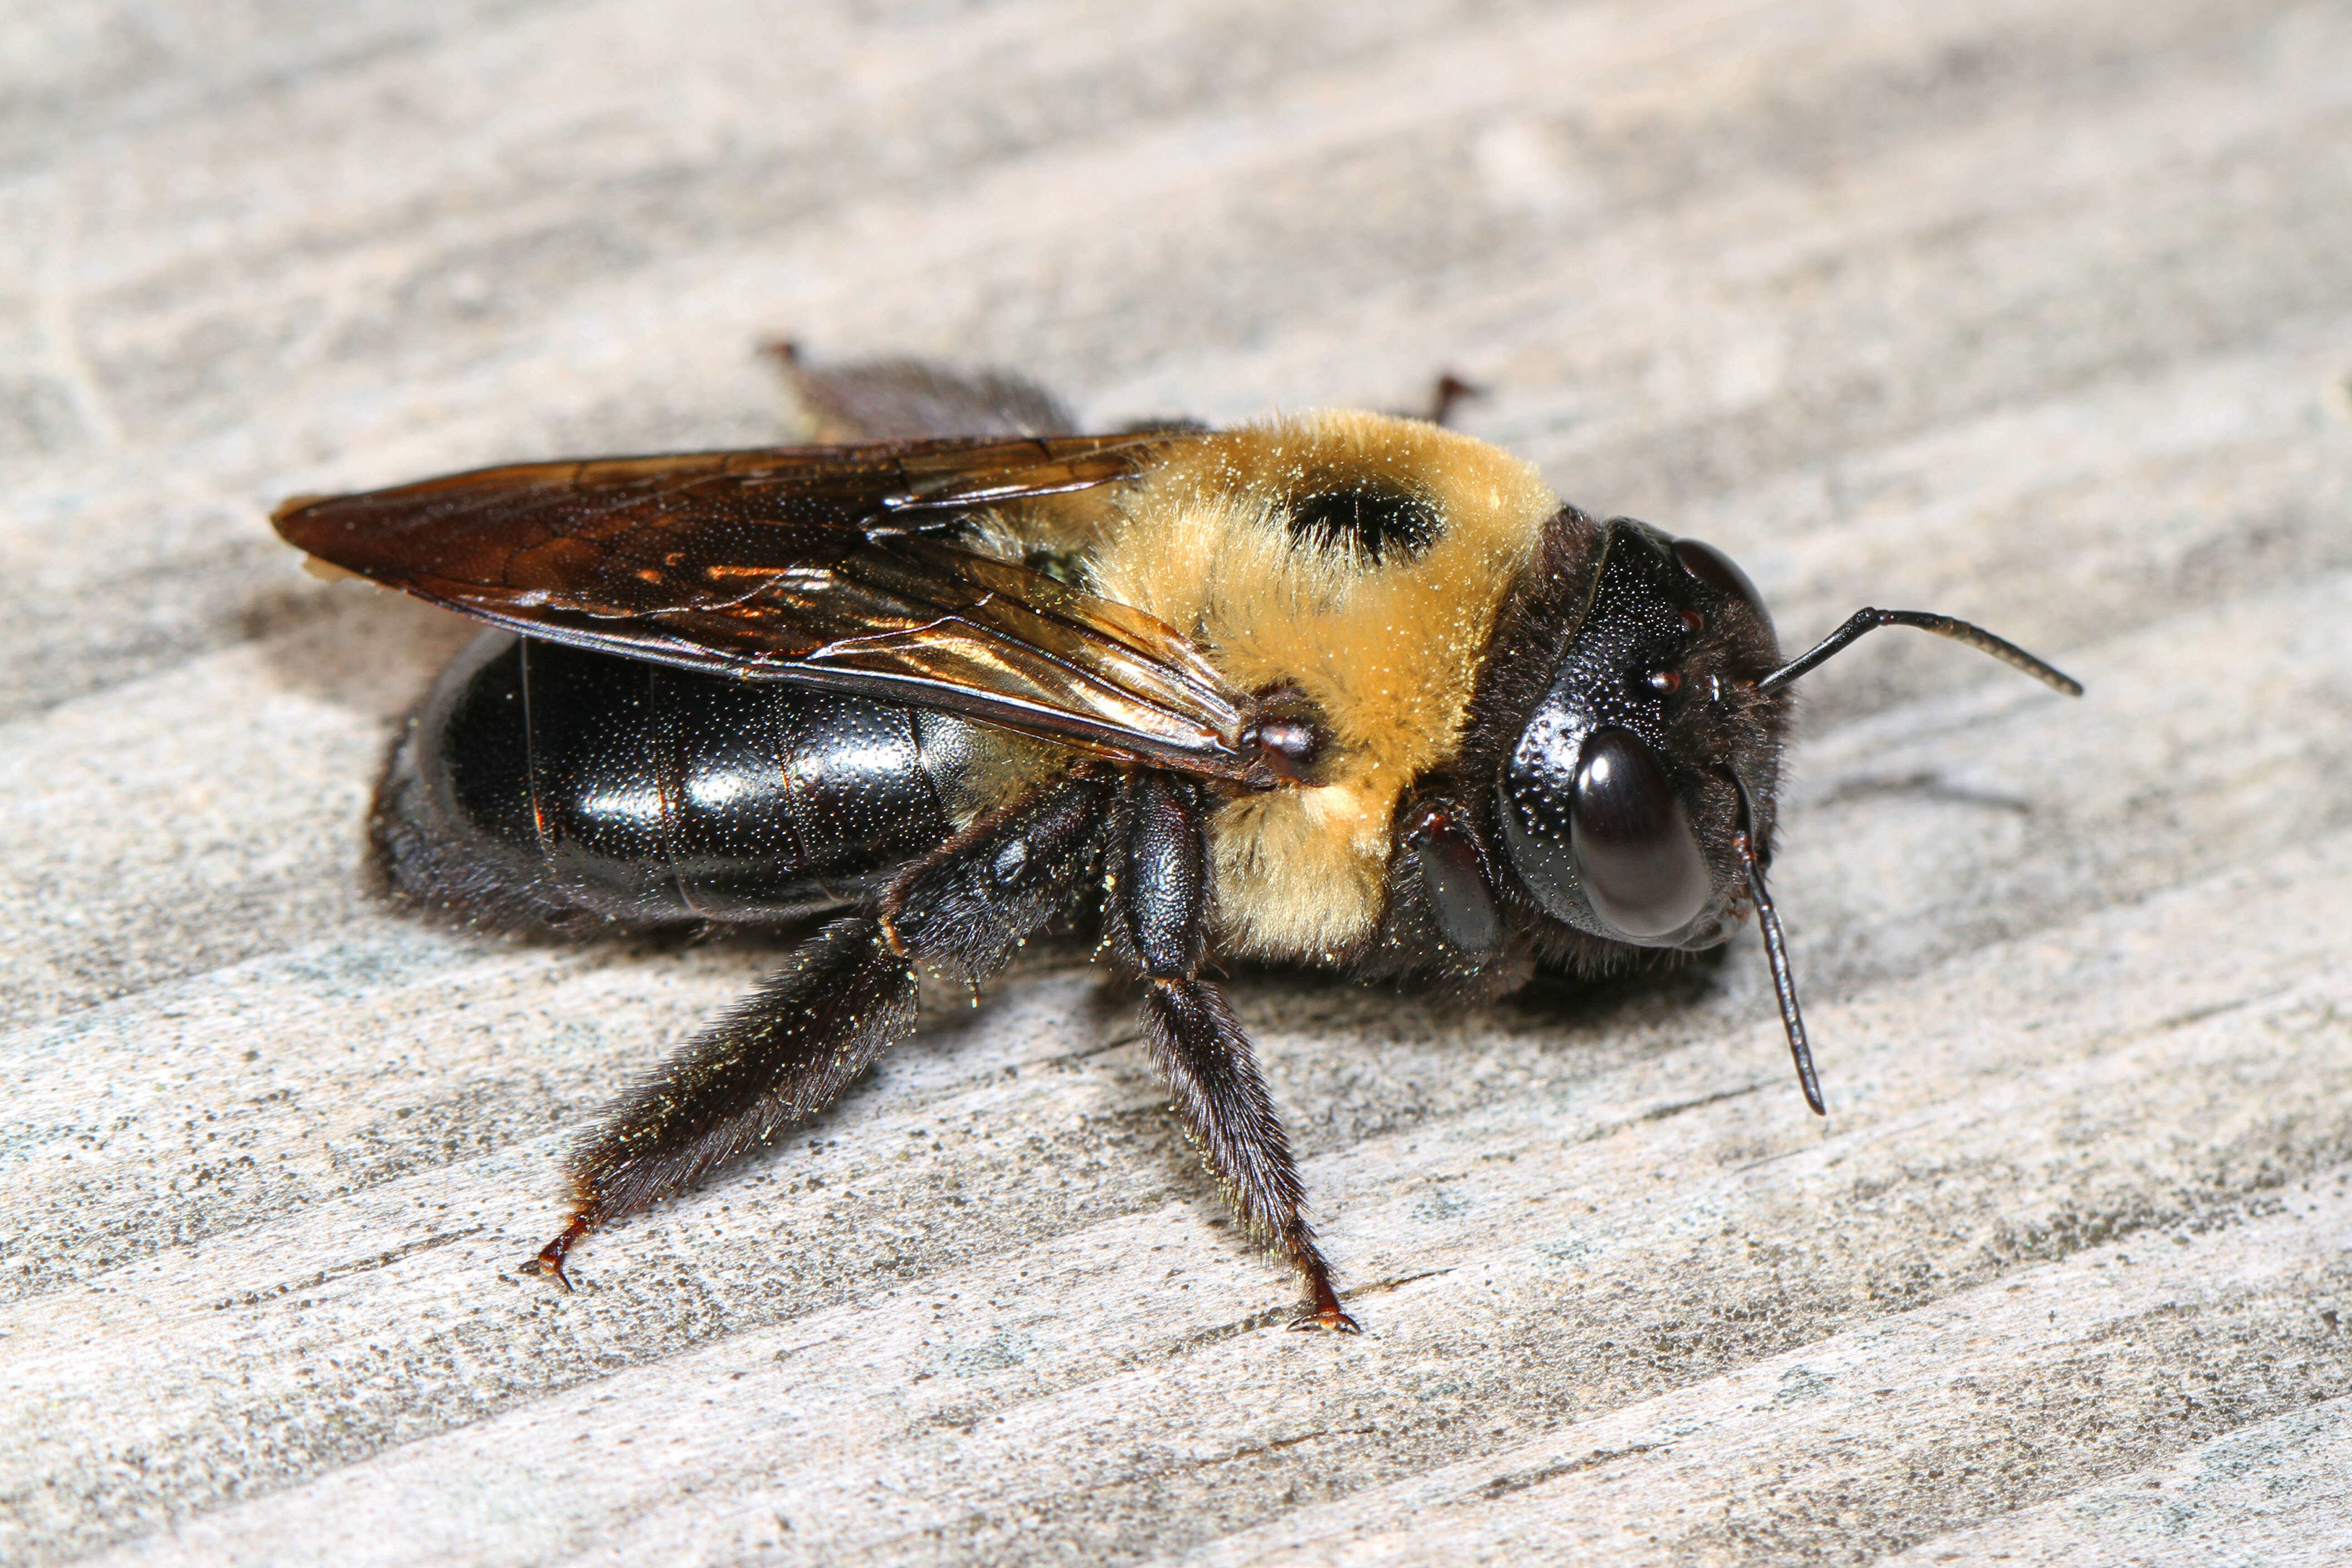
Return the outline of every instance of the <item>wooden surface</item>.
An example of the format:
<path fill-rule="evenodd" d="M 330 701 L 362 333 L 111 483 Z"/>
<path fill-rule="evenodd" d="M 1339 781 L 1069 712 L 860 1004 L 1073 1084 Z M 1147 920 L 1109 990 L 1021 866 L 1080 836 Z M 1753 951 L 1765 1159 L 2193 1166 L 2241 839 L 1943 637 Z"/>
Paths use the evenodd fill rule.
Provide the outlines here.
<path fill-rule="evenodd" d="M 0 26 L 0 1560 L 22 1563 L 2326 1563 L 2352 1554 L 2352 14 L 2339 5 L 2209 0 L 2034 3 L 1150 4 L 15 4 Z M 1471 1016 L 1310 977 L 1245 976 L 1235 997 L 1265 1052 L 1363 1338 L 1285 1333 L 1288 1284 L 1236 1244 L 1159 1103 L 1119 993 L 1066 953 L 933 1022 L 803 1140 L 586 1247 L 571 1298 L 517 1273 L 558 1212 L 557 1151 L 615 1085 L 758 976 L 771 952 L 528 949 L 425 930 L 371 903 L 360 877 L 361 814 L 393 725 L 461 634 L 425 609 L 302 577 L 263 521 L 275 499 L 512 458 L 767 440 L 779 426 L 754 342 L 784 331 L 833 358 L 902 351 L 1028 369 L 1096 420 L 1415 399 L 1442 367 L 1491 387 L 1463 423 L 1538 461 L 1565 495 L 1716 542 L 1757 577 L 1793 643 L 1867 602 L 1980 618 L 2085 679 L 2078 705 L 1932 638 L 1885 634 L 1810 679 L 1779 880 L 1833 1108 L 1824 1124 L 1798 1102 L 1753 945 L 1664 984 L 1544 994 Z"/>

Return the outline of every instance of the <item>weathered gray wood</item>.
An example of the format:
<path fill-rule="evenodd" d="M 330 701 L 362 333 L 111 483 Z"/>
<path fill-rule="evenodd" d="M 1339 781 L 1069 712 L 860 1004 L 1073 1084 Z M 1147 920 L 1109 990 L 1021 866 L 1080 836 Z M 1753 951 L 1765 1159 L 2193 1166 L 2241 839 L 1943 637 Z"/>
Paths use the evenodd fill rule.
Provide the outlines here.
<path fill-rule="evenodd" d="M 268 1563 L 1697 1562 L 2337 1563 L 2352 1541 L 2352 16 L 2324 4 L 1807 4 L 761 5 L 32 5 L 0 13 L 0 1561 Z M 1234 1242 L 1160 1107 L 1120 994 L 1072 954 L 1041 954 L 973 1013 L 942 991 L 928 1028 L 796 1144 L 585 1247 L 571 1298 L 517 1273 L 558 1210 L 554 1153 L 615 1083 L 752 981 L 772 952 L 527 949 L 427 930 L 376 908 L 359 878 L 359 817 L 396 718 L 463 633 L 423 608 L 300 576 L 263 521 L 270 500 L 505 458 L 769 440 L 777 414 L 751 345 L 783 331 L 834 357 L 905 351 L 1030 370 L 1097 419 L 1416 398 L 1441 366 L 1489 385 L 1465 424 L 1538 460 L 1564 494 L 1713 541 L 1751 570 L 1792 643 L 1868 601 L 1983 619 L 2086 680 L 2075 705 L 1930 639 L 1885 635 L 1812 678 L 1778 878 L 1833 1105 L 1824 1124 L 1797 1100 L 1753 948 L 1664 984 L 1531 997 L 1473 1016 L 1306 976 L 1247 975 L 1234 988 L 1301 1142 L 1323 1229 L 1370 1332 L 1351 1342 L 1281 1331 L 1287 1284 Z"/>

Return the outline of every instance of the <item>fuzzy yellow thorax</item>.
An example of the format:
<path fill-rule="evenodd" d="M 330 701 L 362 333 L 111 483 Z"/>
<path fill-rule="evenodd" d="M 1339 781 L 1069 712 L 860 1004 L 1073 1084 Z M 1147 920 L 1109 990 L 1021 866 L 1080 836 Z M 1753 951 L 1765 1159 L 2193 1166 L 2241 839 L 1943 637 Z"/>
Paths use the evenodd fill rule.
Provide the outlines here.
<path fill-rule="evenodd" d="M 1232 800 L 1211 822 L 1221 934 L 1228 952 L 1291 961 L 1334 962 L 1370 936 L 1379 918 L 1391 821 L 1401 795 L 1414 777 L 1453 757 L 1498 608 L 1559 502 L 1530 466 L 1493 447 L 1423 422 L 1359 412 L 1316 411 L 1237 429 L 1181 446 L 1129 492 L 1092 562 L 1093 591 L 1154 614 L 1194 638 L 1234 686 L 1255 693 L 1293 685 L 1321 708 L 1334 742 L 1320 785 Z M 1303 500 L 1372 485 L 1431 502 L 1440 527 L 1424 549 L 1373 559 L 1360 551 L 1297 536 L 1289 521 Z"/>

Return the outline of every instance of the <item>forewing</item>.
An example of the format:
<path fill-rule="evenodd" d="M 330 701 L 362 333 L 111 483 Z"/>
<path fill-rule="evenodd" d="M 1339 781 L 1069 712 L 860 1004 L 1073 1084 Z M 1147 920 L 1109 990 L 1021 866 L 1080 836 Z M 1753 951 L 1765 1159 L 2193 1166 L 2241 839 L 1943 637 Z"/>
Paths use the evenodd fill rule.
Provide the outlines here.
<path fill-rule="evenodd" d="M 804 447 L 495 468 L 355 496 L 288 502 L 275 521 L 288 541 L 332 564 L 475 616 L 552 640 L 679 666 L 849 690 L 960 714 L 1111 754 L 1217 778 L 1252 776 L 1235 744 L 1247 700 L 1229 689 L 1190 641 L 1145 614 L 1082 593 L 1028 567 L 965 551 L 939 537 L 964 511 L 1121 480 L 1169 437 L 911 442 L 852 447 Z"/>
<path fill-rule="evenodd" d="M 732 603 L 782 571 L 845 557 L 869 533 L 935 528 L 956 510 L 1091 487 L 1126 477 L 1152 444 L 1130 437 L 902 442 L 844 447 L 796 447 L 509 466 L 481 469 L 353 496 L 289 501 L 276 515 L 280 533 L 312 554 L 389 585 L 472 611 L 556 607 L 600 616 L 625 616 Z"/>

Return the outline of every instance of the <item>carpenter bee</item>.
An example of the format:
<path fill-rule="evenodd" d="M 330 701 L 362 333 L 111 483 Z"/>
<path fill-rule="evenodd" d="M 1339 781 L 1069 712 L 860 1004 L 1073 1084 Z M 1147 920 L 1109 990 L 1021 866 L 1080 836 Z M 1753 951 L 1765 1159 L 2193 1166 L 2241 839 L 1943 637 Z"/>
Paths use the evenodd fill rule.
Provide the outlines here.
<path fill-rule="evenodd" d="M 413 715 L 379 791 L 373 837 L 395 895 L 484 927 L 564 933 L 807 923 L 782 969 L 629 1091 L 572 1158 L 569 1220 L 532 1262 L 561 1284 L 567 1253 L 590 1230 L 646 1207 L 824 1106 L 916 1023 L 919 961 L 979 980 L 1056 920 L 1092 928 L 1111 961 L 1140 980 L 1143 1038 L 1181 1118 L 1246 1228 L 1296 1268 L 1306 1292 L 1299 1325 L 1353 1330 L 1316 1241 L 1285 1131 L 1248 1041 L 1208 969 L 1218 957 L 1328 966 L 1479 998 L 1510 993 L 1541 971 L 1589 973 L 1720 943 L 1754 913 L 1805 1100 L 1823 1108 L 1767 880 L 1791 683 L 1875 626 L 1910 625 L 1969 644 L 2074 695 L 2071 679 L 1980 629 L 1935 614 L 1865 609 L 1791 660 L 1748 576 L 1709 545 L 1562 504 L 1528 464 L 1432 421 L 1360 412 L 1313 412 L 1218 431 L 1182 422 L 1082 437 L 1050 395 L 1011 377 L 961 378 L 904 361 L 817 374 L 787 359 L 823 445 L 499 467 L 348 497 L 289 500 L 275 516 L 285 539 L 324 563 L 489 623 Z"/>

